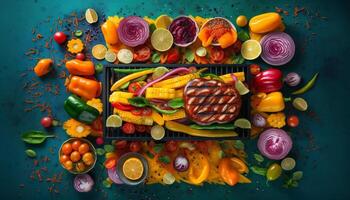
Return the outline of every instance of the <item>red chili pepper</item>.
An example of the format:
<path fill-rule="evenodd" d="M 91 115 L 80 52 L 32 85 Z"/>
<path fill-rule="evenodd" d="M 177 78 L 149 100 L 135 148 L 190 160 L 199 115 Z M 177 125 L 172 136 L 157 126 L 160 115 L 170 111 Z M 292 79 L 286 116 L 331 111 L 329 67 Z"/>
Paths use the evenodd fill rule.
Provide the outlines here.
<path fill-rule="evenodd" d="M 116 102 L 115 102 L 111 104 L 113 105 L 112 106 L 117 109 L 125 111 L 130 111 L 135 109 L 136 108 L 130 105 L 127 105 Z"/>
<path fill-rule="evenodd" d="M 256 92 L 259 92 L 268 93 L 280 90 L 282 87 L 282 73 L 279 69 L 271 68 L 270 69 L 262 71 L 255 76 L 253 80 L 253 86 Z"/>
<path fill-rule="evenodd" d="M 180 53 L 178 49 L 176 48 L 172 48 L 174 49 L 170 49 L 168 52 L 167 61 L 168 64 L 172 64 L 177 62 L 180 58 Z"/>

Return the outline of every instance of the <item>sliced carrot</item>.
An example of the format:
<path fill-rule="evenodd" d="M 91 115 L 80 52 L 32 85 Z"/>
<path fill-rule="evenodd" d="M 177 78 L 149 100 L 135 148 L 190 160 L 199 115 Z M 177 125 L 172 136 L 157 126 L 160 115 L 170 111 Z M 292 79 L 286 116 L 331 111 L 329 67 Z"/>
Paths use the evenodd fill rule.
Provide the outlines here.
<path fill-rule="evenodd" d="M 160 60 L 161 65 L 162 64 L 166 63 L 168 55 L 167 53 L 163 53 L 162 55 L 161 53 Z"/>

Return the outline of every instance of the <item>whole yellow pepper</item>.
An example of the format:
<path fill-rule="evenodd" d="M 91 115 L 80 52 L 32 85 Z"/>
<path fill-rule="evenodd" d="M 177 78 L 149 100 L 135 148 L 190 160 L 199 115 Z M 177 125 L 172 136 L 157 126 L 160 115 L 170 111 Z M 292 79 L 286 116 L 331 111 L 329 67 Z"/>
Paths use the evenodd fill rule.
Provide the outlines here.
<path fill-rule="evenodd" d="M 278 13 L 272 12 L 268 12 L 270 13 L 266 13 L 253 17 L 249 22 L 249 27 L 251 31 L 251 32 L 258 33 L 266 33 L 272 31 L 276 29 L 281 25 L 282 21 L 281 17 Z"/>
<path fill-rule="evenodd" d="M 257 111 L 260 112 L 278 112 L 284 110 L 285 107 L 284 100 L 283 96 L 281 92 L 272 92 L 267 94 L 265 93 L 256 93 L 258 94 L 252 96 L 251 106 Z"/>
<path fill-rule="evenodd" d="M 101 28 L 104 38 L 106 42 L 107 43 L 112 45 L 117 43 L 118 41 L 117 27 L 115 25 L 109 18 L 105 23 L 102 24 Z"/>

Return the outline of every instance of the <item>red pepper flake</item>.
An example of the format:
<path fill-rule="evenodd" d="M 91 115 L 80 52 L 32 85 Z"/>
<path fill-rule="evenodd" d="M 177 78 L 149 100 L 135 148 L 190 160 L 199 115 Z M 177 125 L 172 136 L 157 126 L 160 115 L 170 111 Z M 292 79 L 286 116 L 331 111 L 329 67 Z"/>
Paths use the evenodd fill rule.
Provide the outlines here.
<path fill-rule="evenodd" d="M 285 10 L 284 9 L 283 14 L 284 14 L 288 16 L 289 14 L 289 12 Z"/>
<path fill-rule="evenodd" d="M 48 156 L 44 156 L 42 160 L 43 162 L 47 162 L 50 161 L 49 157 Z"/>
<path fill-rule="evenodd" d="M 275 7 L 275 11 L 278 13 L 280 13 L 284 11 L 280 8 L 279 7 Z"/>
<path fill-rule="evenodd" d="M 41 167 L 41 169 L 40 167 L 41 171 L 48 172 L 48 168 L 46 167 Z"/>
<path fill-rule="evenodd" d="M 39 33 L 36 35 L 37 40 L 38 39 L 42 39 L 43 37 L 43 35 Z"/>
<path fill-rule="evenodd" d="M 33 162 L 34 166 L 38 166 L 39 162 L 36 158 Z"/>
<path fill-rule="evenodd" d="M 39 181 L 41 182 L 42 180 L 42 176 L 40 170 L 36 170 L 36 172 L 35 172 L 37 176 Z"/>
<path fill-rule="evenodd" d="M 52 192 L 53 190 L 53 186 L 50 186 L 48 189 L 49 192 Z"/>
<path fill-rule="evenodd" d="M 27 56 L 37 54 L 40 52 L 38 50 L 34 48 L 30 48 L 25 54 Z"/>
<path fill-rule="evenodd" d="M 305 10 L 305 8 L 304 7 L 300 8 L 296 7 L 294 9 L 294 16 L 299 16 L 297 15 L 301 12 L 304 12 Z"/>

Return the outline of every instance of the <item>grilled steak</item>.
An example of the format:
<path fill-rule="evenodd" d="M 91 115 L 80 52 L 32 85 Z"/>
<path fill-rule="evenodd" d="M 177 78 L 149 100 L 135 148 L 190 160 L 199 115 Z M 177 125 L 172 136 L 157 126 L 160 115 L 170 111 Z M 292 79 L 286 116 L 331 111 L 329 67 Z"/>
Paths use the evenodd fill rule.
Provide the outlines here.
<path fill-rule="evenodd" d="M 202 125 L 208 125 L 214 123 L 226 123 L 231 121 L 235 119 L 238 115 L 240 111 L 241 105 L 241 98 L 238 92 L 233 85 L 227 84 L 217 80 L 208 80 L 200 78 L 193 80 L 186 85 L 184 89 L 184 93 L 185 109 L 188 117 L 195 122 Z"/>

